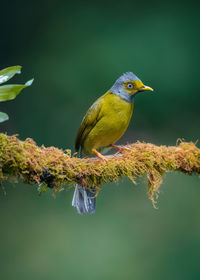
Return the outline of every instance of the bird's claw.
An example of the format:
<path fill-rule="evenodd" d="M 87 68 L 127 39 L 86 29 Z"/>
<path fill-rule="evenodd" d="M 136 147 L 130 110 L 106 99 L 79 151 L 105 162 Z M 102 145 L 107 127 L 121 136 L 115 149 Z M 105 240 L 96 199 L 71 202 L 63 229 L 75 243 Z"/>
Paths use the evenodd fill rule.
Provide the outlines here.
<path fill-rule="evenodd" d="M 123 151 L 124 150 L 129 151 L 132 149 L 128 148 L 130 147 L 124 146 L 110 145 L 111 147 L 117 149 L 118 151 L 114 154 L 117 154 Z"/>
<path fill-rule="evenodd" d="M 96 154 L 100 159 L 105 161 L 108 162 L 108 159 L 100 153 L 95 149 L 93 149 L 92 152 Z"/>

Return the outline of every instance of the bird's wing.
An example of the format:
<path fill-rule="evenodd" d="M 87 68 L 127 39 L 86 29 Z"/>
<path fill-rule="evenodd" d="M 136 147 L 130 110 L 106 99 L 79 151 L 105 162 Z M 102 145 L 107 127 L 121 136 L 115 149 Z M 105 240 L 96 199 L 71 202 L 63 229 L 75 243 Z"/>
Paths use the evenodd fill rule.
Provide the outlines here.
<path fill-rule="evenodd" d="M 103 100 L 103 97 L 105 96 L 102 96 L 90 107 L 85 116 L 82 122 L 76 137 L 75 144 L 75 148 L 77 152 L 82 145 L 85 139 L 90 132 L 93 127 L 94 127 L 101 117 L 101 114 L 100 114 L 104 98 Z"/>

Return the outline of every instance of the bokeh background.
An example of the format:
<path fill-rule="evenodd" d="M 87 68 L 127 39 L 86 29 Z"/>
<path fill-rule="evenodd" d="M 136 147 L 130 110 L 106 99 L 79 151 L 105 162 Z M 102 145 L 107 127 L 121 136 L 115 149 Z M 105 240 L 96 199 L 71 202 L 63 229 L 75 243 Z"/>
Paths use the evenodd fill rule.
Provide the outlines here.
<path fill-rule="evenodd" d="M 73 143 L 83 115 L 96 98 L 105 92 L 123 72 L 132 71 L 142 79 L 144 83 L 154 88 L 154 94 L 142 94 L 136 97 L 134 115 L 128 130 L 120 142 L 124 144 L 138 140 L 157 144 L 174 145 L 179 137 L 188 141 L 195 141 L 200 138 L 199 127 L 200 120 L 199 107 L 200 102 L 199 85 L 199 51 L 200 47 L 199 32 L 199 6 L 198 1 L 149 2 L 145 1 L 73 1 L 27 1 L 4 1 L 1 6 L 0 68 L 16 65 L 23 65 L 22 74 L 12 78 L 11 83 L 23 83 L 34 76 L 35 80 L 32 86 L 26 89 L 14 100 L 0 104 L 0 110 L 10 115 L 10 120 L 2 124 L 0 130 L 9 134 L 18 134 L 21 139 L 32 137 L 39 145 L 54 146 L 73 149 Z M 200 279 L 199 253 L 200 249 L 200 193 L 199 178 L 174 173 L 165 175 L 158 203 L 159 209 L 155 210 L 148 198 L 145 178 L 138 180 L 136 187 L 126 179 L 114 184 L 106 184 L 98 196 L 96 215 L 90 216 L 79 216 L 71 205 L 73 189 L 60 193 L 55 200 L 50 191 L 39 197 L 36 188 L 21 184 L 4 183 L 7 195 L 0 194 L 0 278 L 5 280 L 18 279 L 50 279 L 80 279 L 84 280 L 117 279 Z"/>

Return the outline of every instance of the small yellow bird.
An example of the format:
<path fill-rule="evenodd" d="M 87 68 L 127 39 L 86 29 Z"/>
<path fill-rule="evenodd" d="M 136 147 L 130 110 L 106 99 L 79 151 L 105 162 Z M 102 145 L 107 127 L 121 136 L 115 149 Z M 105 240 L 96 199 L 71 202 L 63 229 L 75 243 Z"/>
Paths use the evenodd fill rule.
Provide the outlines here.
<path fill-rule="evenodd" d="M 113 86 L 105 94 L 95 101 L 93 105 L 90 107 L 85 116 L 78 131 L 75 143 L 75 147 L 76 151 L 80 151 L 81 154 L 90 155 L 95 154 L 102 159 L 107 160 L 100 152 L 105 148 L 112 147 L 118 148 L 114 144 L 125 132 L 130 122 L 133 111 L 134 98 L 139 92 L 148 91 L 153 91 L 153 89 L 147 86 L 145 86 L 139 78 L 131 72 L 127 72 L 117 79 Z M 95 193 L 85 189 L 81 186 L 77 184 L 75 190 L 72 202 L 72 206 L 76 207 L 79 214 L 89 213 L 92 214 L 95 212 Z"/>

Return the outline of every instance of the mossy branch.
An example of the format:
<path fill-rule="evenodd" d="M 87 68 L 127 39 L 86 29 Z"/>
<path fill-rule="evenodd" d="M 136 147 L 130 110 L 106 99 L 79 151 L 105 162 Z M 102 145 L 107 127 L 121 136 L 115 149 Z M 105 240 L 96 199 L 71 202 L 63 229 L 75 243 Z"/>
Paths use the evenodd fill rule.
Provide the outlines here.
<path fill-rule="evenodd" d="M 107 156 L 108 162 L 95 158 L 85 158 L 81 159 L 76 157 L 71 156 L 71 150 L 64 151 L 54 147 L 45 148 L 44 146 L 38 147 L 34 141 L 29 138 L 24 141 L 19 140 L 16 136 L 8 136 L 5 134 L 0 134 L 0 181 L 6 180 L 10 178 L 20 179 L 21 177 L 25 183 L 32 185 L 37 185 L 43 183 L 52 188 L 54 192 L 62 190 L 64 185 L 70 185 L 77 182 L 89 190 L 91 186 L 95 186 L 96 194 L 105 182 L 114 182 L 126 175 L 134 184 L 136 178 L 146 174 L 148 181 L 148 192 L 150 198 L 154 204 L 154 198 L 157 193 L 162 182 L 162 178 L 165 172 L 174 171 L 178 171 L 189 175 L 196 174 L 200 174 L 200 149 L 193 143 L 180 142 L 178 146 L 157 146 L 152 144 L 139 142 L 125 146 L 121 153 L 116 155 Z"/>

